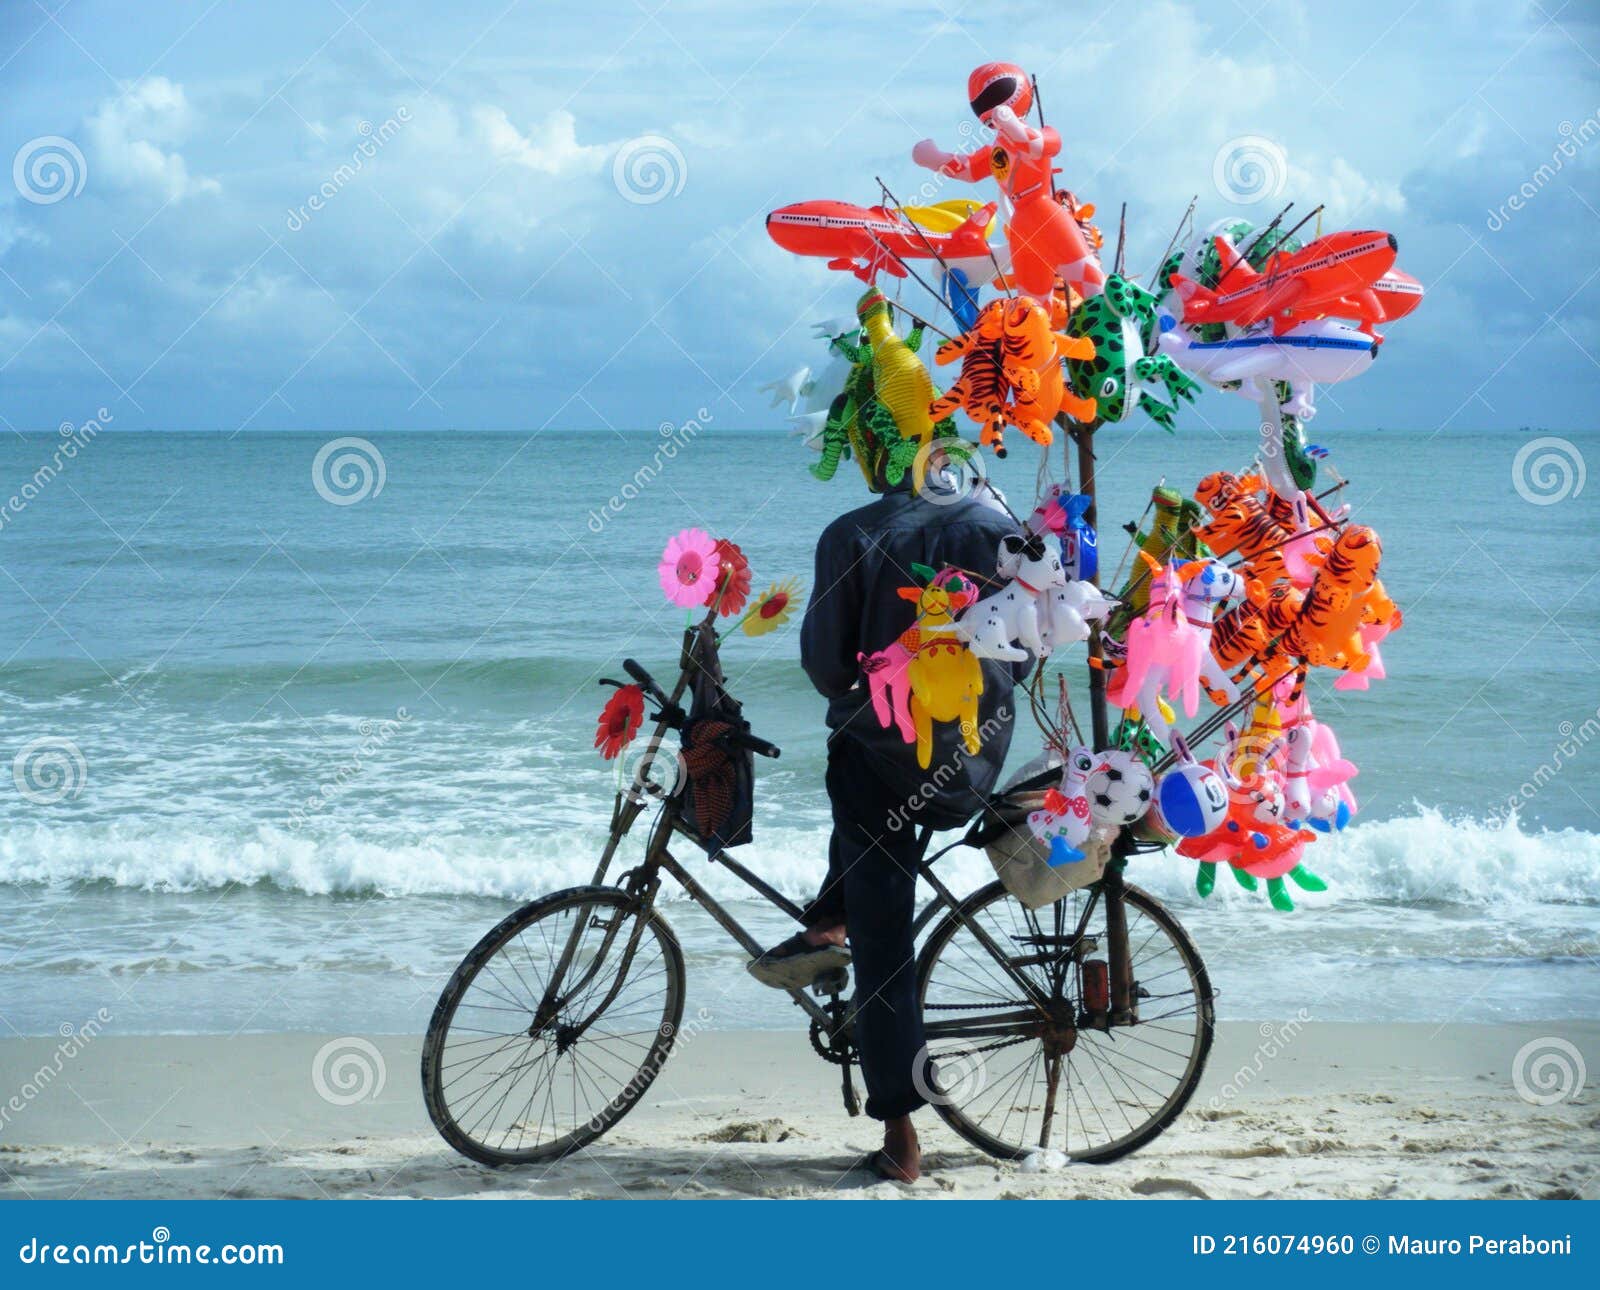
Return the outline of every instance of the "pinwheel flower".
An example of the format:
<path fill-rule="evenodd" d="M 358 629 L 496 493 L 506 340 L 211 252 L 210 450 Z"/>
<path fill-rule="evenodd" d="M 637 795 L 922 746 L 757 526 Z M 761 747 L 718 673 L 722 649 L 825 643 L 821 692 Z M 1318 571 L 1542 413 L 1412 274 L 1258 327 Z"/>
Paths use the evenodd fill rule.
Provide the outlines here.
<path fill-rule="evenodd" d="M 685 608 L 692 608 L 705 605 L 713 593 L 720 565 L 717 543 L 702 530 L 691 528 L 682 531 L 668 541 L 658 565 L 658 576 L 663 592 L 672 604 Z"/>
<path fill-rule="evenodd" d="M 746 635 L 753 637 L 761 636 L 783 625 L 802 601 L 798 582 L 793 578 L 774 584 L 760 596 L 756 604 L 743 620 L 742 629 Z"/>
<path fill-rule="evenodd" d="M 637 685 L 619 686 L 607 701 L 600 716 L 594 745 L 606 760 L 614 759 L 636 736 L 644 718 L 644 697 L 642 689 Z"/>
<path fill-rule="evenodd" d="M 719 616 L 726 617 L 739 613 L 747 602 L 751 587 L 751 573 L 748 561 L 738 545 L 727 539 L 717 539 L 716 545 L 719 573 L 714 590 L 704 603 L 709 607 L 714 605 Z"/>

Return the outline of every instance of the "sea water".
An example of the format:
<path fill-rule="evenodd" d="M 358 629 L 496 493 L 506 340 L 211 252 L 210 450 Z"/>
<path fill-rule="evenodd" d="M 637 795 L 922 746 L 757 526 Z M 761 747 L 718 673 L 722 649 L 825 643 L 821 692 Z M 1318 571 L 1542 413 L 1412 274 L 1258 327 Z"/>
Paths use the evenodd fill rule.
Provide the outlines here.
<path fill-rule="evenodd" d="M 101 434 L 40 481 L 55 435 L 0 439 L 0 482 L 33 485 L 0 525 L 0 770 L 0 975 L 0 1014 L 12 1033 L 54 1033 L 106 1008 L 120 1031 L 420 1031 L 449 971 L 480 935 L 520 902 L 591 877 L 617 775 L 592 748 L 604 677 L 630 655 L 667 676 L 685 617 L 659 594 L 654 561 L 670 533 L 693 524 L 741 544 L 761 585 L 792 575 L 809 584 L 814 540 L 827 520 L 865 499 L 852 464 L 827 486 L 810 478 L 800 441 L 778 433 L 684 433 L 366 434 L 365 463 L 332 480 L 327 435 Z M 1281 914 L 1222 875 L 1209 901 L 1194 894 L 1192 864 L 1173 855 L 1136 858 L 1129 877 L 1169 903 L 1207 958 L 1223 1017 L 1470 1020 L 1600 1016 L 1600 590 L 1594 486 L 1548 505 L 1528 500 L 1512 469 L 1525 434 L 1330 429 L 1325 436 L 1358 517 L 1384 538 L 1383 578 L 1406 623 L 1383 647 L 1390 677 L 1357 694 L 1315 684 L 1316 705 L 1359 768 L 1357 821 L 1307 856 L 1330 889 Z M 755 839 L 740 857 L 790 896 L 808 895 L 825 866 L 822 703 L 799 669 L 794 625 L 726 646 L 728 679 L 757 732 L 784 747 L 780 762 L 759 762 Z M 1188 426 L 1173 438 L 1148 425 L 1099 435 L 1103 562 L 1113 569 L 1157 480 L 1190 489 L 1202 473 L 1248 459 L 1246 438 Z M 798 1025 L 790 1002 L 746 977 L 743 953 L 696 908 L 669 893 L 664 909 L 688 953 L 691 1003 L 724 1027 Z M 697 873 L 764 940 L 790 930 L 725 872 L 684 851 Z M 1032 502 L 1040 455 L 1021 442 L 990 474 L 1019 506 Z M 947 881 L 965 891 L 992 877 L 982 856 L 959 850 L 940 862 Z M 1019 765 L 1040 743 L 1025 717 L 1011 757 Z M 1565 433 L 1579 455 L 1600 462 L 1600 436 Z M 1084 695 L 1080 646 L 1066 662 L 1075 695 Z"/>

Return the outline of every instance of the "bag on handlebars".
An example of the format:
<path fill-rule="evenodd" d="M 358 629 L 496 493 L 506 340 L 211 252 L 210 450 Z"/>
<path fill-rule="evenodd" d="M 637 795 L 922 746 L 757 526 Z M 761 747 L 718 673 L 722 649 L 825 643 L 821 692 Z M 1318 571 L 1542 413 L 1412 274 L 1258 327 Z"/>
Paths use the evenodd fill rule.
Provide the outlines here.
<path fill-rule="evenodd" d="M 683 763 L 688 781 L 681 814 L 684 824 L 709 853 L 752 841 L 753 787 L 753 754 L 747 749 L 728 746 L 727 734 L 749 732 L 740 703 L 725 691 L 715 633 L 708 626 L 701 629 L 695 643 L 696 664 L 690 678 L 691 701 L 681 740 Z"/>

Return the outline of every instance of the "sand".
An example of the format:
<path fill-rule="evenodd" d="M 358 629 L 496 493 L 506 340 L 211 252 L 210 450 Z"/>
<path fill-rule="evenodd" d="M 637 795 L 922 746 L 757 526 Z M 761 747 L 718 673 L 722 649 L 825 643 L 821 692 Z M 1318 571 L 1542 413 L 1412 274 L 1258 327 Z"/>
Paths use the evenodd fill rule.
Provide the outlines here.
<path fill-rule="evenodd" d="M 306 1035 L 95 1037 L 62 1059 L 55 1038 L 0 1041 L 0 1197 L 209 1197 L 840 1197 L 885 1198 L 1000 1197 L 1600 1197 L 1600 1021 L 1566 1021 L 1509 1025 L 1387 1025 L 1308 1023 L 1271 1058 L 1262 1058 L 1263 1035 L 1282 1032 L 1281 1023 L 1223 1023 L 1202 1086 L 1182 1118 L 1146 1149 L 1117 1163 L 1036 1170 L 994 1161 L 962 1142 L 929 1111 L 920 1115 L 926 1174 L 914 1187 L 875 1181 L 853 1165 L 876 1143 L 875 1123 L 843 1115 L 834 1070 L 812 1057 L 803 1032 L 706 1032 L 673 1058 L 641 1106 L 600 1142 L 566 1161 L 511 1170 L 487 1170 L 454 1154 L 430 1129 L 419 1094 L 417 1038 L 386 1036 L 339 1040 L 369 1072 L 346 1092 L 324 1080 L 319 1094 L 312 1067 L 331 1037 Z M 1549 1105 L 1532 1104 L 1515 1087 L 1512 1067 L 1525 1044 L 1555 1038 L 1577 1050 L 1588 1073 L 1587 1086 Z"/>

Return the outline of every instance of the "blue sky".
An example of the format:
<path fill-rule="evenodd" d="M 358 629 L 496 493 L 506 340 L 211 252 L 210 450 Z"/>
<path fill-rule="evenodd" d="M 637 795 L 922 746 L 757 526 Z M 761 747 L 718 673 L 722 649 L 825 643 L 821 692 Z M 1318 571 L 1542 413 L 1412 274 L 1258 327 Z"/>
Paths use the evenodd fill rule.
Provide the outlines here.
<path fill-rule="evenodd" d="M 1600 16 L 1582 3 L 1293 3 L 763 4 L 681 0 L 586 4 L 282 0 L 269 4 L 12 0 L 0 8 L 0 91 L 11 183 L 0 177 L 0 415 L 13 429 L 45 429 L 110 410 L 115 428 L 383 430 L 414 428 L 646 427 L 709 411 L 717 427 L 781 425 L 754 386 L 816 356 L 809 324 L 848 310 L 859 284 L 772 247 L 761 222 L 771 207 L 811 196 L 873 201 L 876 175 L 906 192 L 923 180 L 908 151 L 924 135 L 952 147 L 969 126 L 965 76 L 981 60 L 1015 58 L 1038 74 L 1049 116 L 1066 138 L 1063 179 L 1114 228 L 1117 204 L 1127 201 L 1131 269 L 1153 262 L 1195 192 L 1201 221 L 1328 203 L 1325 227 L 1388 227 L 1429 294 L 1418 314 L 1393 326 L 1379 365 L 1323 399 L 1322 417 L 1345 426 L 1594 429 L 1600 341 Z M 1276 199 L 1233 203 L 1213 176 L 1218 154 L 1239 137 L 1263 137 L 1284 161 Z M 628 194 L 627 161 L 642 152 L 666 157 L 666 195 Z M 1208 393 L 1205 416 L 1219 424 L 1253 420 L 1244 401 Z"/>

